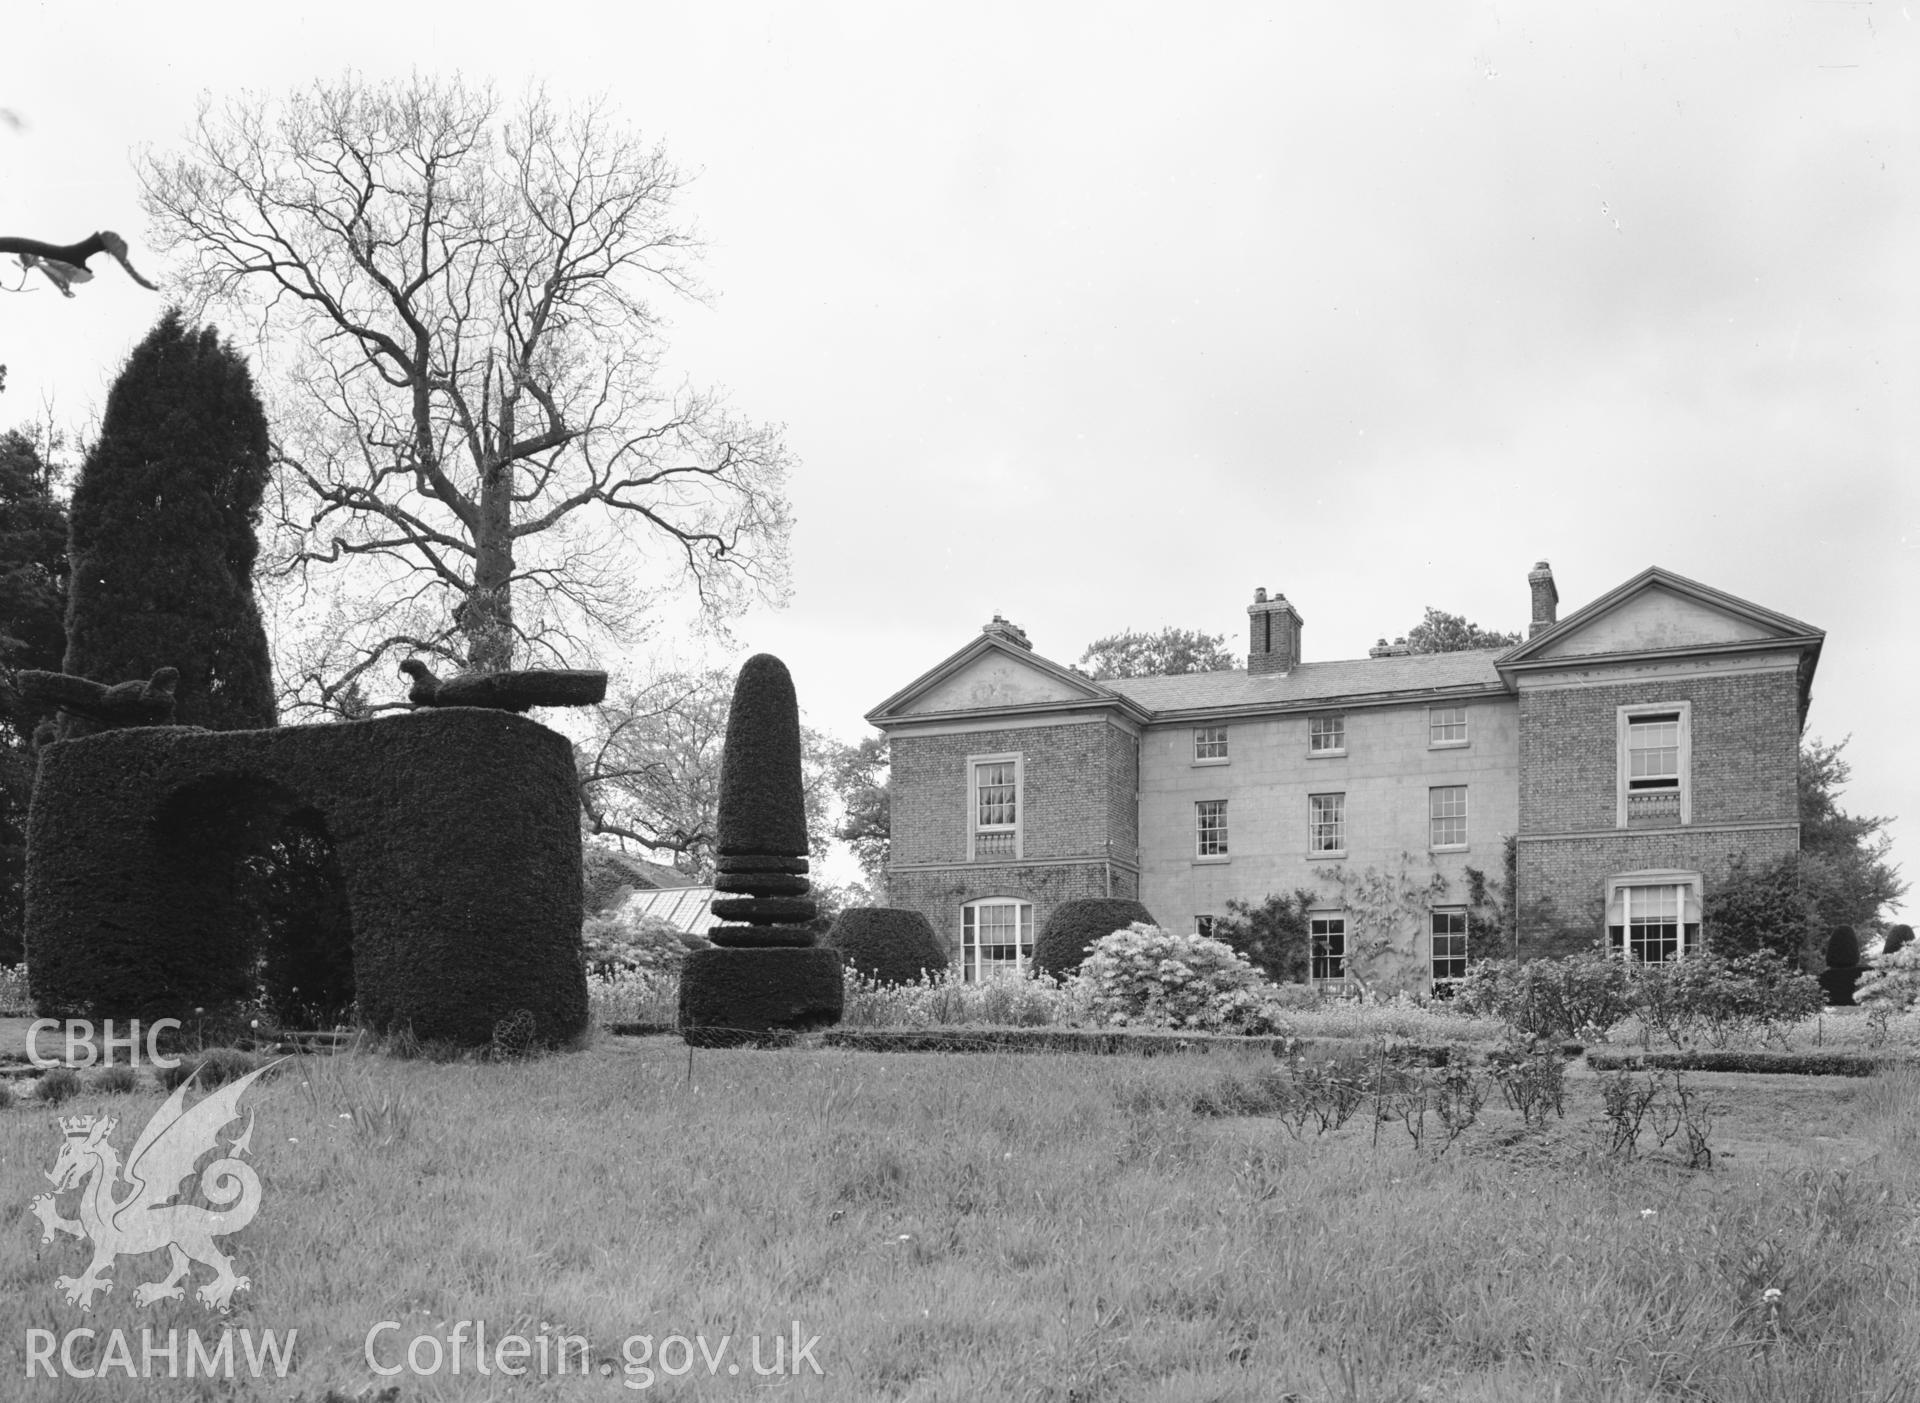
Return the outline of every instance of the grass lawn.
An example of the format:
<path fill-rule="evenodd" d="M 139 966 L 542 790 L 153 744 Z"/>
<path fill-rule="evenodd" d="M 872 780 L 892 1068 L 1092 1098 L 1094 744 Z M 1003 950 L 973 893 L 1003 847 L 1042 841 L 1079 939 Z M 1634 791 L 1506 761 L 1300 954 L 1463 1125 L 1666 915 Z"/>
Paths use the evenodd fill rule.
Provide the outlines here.
<path fill-rule="evenodd" d="M 705 1051 L 690 1055 L 676 1039 L 605 1039 L 589 1051 L 514 1064 L 437 1064 L 357 1054 L 303 1060 L 246 1093 L 263 1196 L 255 1221 L 226 1241 L 252 1288 L 236 1296 L 235 1328 L 298 1332 L 292 1373 L 239 1391 L 268 1398 L 475 1399 L 521 1397 L 881 1400 L 1380 1400 L 1915 1399 L 1920 1362 L 1920 1078 L 1908 1071 L 1861 1080 L 1688 1074 L 1724 1106 L 1713 1127 L 1714 1168 L 1692 1173 L 1664 1153 L 1622 1164 L 1595 1151 L 1599 1080 L 1572 1070 L 1566 1117 L 1530 1132 L 1494 1097 L 1473 1129 L 1440 1158 L 1362 1112 L 1342 1130 L 1295 1140 L 1275 1118 L 1196 1115 L 1195 1102 L 1275 1064 L 1247 1059 Z M 25 1378 L 27 1331 L 126 1330 L 138 1367 L 140 1327 L 217 1332 L 219 1318 L 189 1300 L 137 1308 L 132 1287 L 165 1273 L 164 1255 L 122 1258 L 90 1316 L 60 1299 L 52 1280 L 84 1266 L 85 1248 L 68 1236 L 43 1249 L 29 1206 L 61 1144 L 51 1116 L 29 1099 L 0 1114 L 0 1374 L 7 1399 L 227 1398 L 233 1390 L 204 1380 Z M 484 1321 L 490 1338 L 585 1336 L 594 1373 L 477 1376 L 468 1344 L 461 1374 L 375 1376 L 363 1354 L 371 1327 L 396 1322 L 374 1345 L 382 1366 L 402 1366 L 414 1336 L 446 1338 L 457 1321 Z M 127 1096 L 85 1092 L 60 1113 L 113 1113 L 123 1152 L 162 1098 L 147 1086 Z M 771 1368 L 776 1334 L 791 1365 L 795 1323 L 821 1373 L 755 1378 L 751 1336 Z M 645 1373 L 625 1374 L 624 1341 L 651 1336 Z"/>

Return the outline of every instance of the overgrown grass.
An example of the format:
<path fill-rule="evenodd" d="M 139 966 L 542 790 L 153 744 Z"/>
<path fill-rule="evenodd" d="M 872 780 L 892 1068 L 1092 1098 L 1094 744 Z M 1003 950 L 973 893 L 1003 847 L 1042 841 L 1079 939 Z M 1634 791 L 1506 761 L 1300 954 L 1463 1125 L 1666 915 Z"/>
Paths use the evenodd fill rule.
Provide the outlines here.
<path fill-rule="evenodd" d="M 1297 1141 L 1270 1119 L 1195 1111 L 1232 1078 L 1250 1088 L 1273 1062 L 982 1055 L 967 1060 L 816 1051 L 689 1051 L 673 1042 L 608 1039 L 594 1052 L 515 1063 L 398 1061 L 361 1054 L 307 1060 L 247 1093 L 262 1211 L 229 1245 L 254 1286 L 237 1298 L 236 1324 L 299 1331 L 298 1376 L 261 1397 L 369 1396 L 391 1381 L 411 1400 L 614 1396 L 626 1337 L 791 1335 L 818 1335 L 822 1376 L 788 1380 L 780 1395 L 842 1402 L 1008 1398 L 1054 1403 L 1443 1399 L 1480 1401 L 1901 1399 L 1919 1370 L 1920 1078 L 1894 1074 L 1811 1093 L 1777 1078 L 1698 1078 L 1734 1106 L 1715 1129 L 1742 1148 L 1729 1167 L 1691 1174 L 1665 1158 L 1618 1162 L 1593 1149 L 1598 1081 L 1570 1078 L 1567 1117 L 1531 1131 L 1497 1105 L 1443 1159 L 1362 1123 Z M 617 1378 L 373 1377 L 362 1355 L 367 1329 L 381 1320 L 405 1322 L 395 1342 L 478 1318 L 492 1334 L 583 1333 Z M 51 1278 L 78 1269 L 84 1249 L 65 1237 L 49 1248 L 0 1254 L 0 1338 L 37 1328 L 217 1328 L 197 1306 L 134 1307 L 130 1288 L 163 1272 L 164 1258 L 120 1259 L 113 1291 L 87 1317 L 57 1299 Z M 0 1203 L 23 1205 L 44 1188 L 59 1136 L 38 1116 L 0 1118 Z M 196 1399 L 188 1381 L 17 1381 L 9 1397 Z M 744 1400 L 762 1396 L 749 1370 L 708 1379 L 696 1352 L 693 1374 L 639 1396 Z M 67 1112 L 112 1109 L 123 1150 L 160 1094 L 81 1098 Z M 16 1206 L 6 1226 L 27 1247 L 39 1226 Z"/>

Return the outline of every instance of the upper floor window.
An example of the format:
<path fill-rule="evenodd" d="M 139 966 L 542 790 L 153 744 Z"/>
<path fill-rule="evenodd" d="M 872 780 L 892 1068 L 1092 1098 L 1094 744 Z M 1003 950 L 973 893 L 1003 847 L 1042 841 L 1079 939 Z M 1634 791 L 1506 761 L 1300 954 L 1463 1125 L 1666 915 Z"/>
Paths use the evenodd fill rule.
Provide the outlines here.
<path fill-rule="evenodd" d="M 1432 989 L 1437 997 L 1450 997 L 1456 985 L 1465 977 L 1467 969 L 1467 912 L 1461 909 L 1430 911 L 1430 965 Z"/>
<path fill-rule="evenodd" d="M 1310 795 L 1310 853 L 1317 855 L 1344 853 L 1346 846 L 1344 815 L 1344 793 Z"/>
<path fill-rule="evenodd" d="M 1194 728 L 1194 762 L 1223 761 L 1228 759 L 1228 747 L 1227 728 L 1223 726 L 1208 726 Z"/>
<path fill-rule="evenodd" d="M 1030 968 L 1033 943 L 1033 908 L 1031 903 L 1013 899 L 994 898 L 970 902 L 963 906 L 962 943 L 962 976 L 968 982 L 975 982 L 999 972 L 1024 973 Z"/>
<path fill-rule="evenodd" d="M 1652 827 L 1673 826 L 1690 823 L 1690 704 L 1683 702 L 1619 707 L 1617 714 L 1617 827 Z"/>
<path fill-rule="evenodd" d="M 1195 916 L 1195 928 L 1198 935 L 1209 938 L 1215 938 L 1218 918 L 1212 914 L 1201 914 Z"/>
<path fill-rule="evenodd" d="M 974 859 L 1020 857 L 1021 849 L 1023 758 L 1017 754 L 969 757 L 969 780 L 971 821 L 969 827 L 969 856 Z"/>
<path fill-rule="evenodd" d="M 1310 920 L 1311 964 L 1311 979 L 1316 980 L 1344 980 L 1346 976 L 1347 945 L 1345 918 L 1340 916 L 1311 916 Z"/>
<path fill-rule="evenodd" d="M 1430 846 L 1434 848 L 1464 847 L 1468 845 L 1467 812 L 1467 786 L 1438 786 L 1429 788 L 1430 804 Z"/>
<path fill-rule="evenodd" d="M 1197 834 L 1196 855 L 1201 858 L 1228 856 L 1227 800 L 1210 800 L 1196 802 Z"/>
<path fill-rule="evenodd" d="M 1310 755 L 1344 754 L 1346 747 L 1344 715 L 1312 716 L 1309 721 L 1310 735 Z"/>
<path fill-rule="evenodd" d="M 1462 706 L 1429 707 L 1429 747 L 1464 745 L 1468 743 L 1467 708 Z"/>
<path fill-rule="evenodd" d="M 1644 963 L 1676 960 L 1701 949 L 1700 880 L 1696 873 L 1638 873 L 1615 879 L 1609 884 L 1607 911 L 1608 949 L 1613 953 Z"/>

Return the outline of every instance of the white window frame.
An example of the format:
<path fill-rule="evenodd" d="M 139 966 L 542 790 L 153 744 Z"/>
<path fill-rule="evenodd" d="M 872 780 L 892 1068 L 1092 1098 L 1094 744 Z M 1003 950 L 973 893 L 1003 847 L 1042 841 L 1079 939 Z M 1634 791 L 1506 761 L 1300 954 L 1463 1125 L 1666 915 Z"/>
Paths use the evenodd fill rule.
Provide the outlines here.
<path fill-rule="evenodd" d="M 1226 861 L 1230 857 L 1228 811 L 1228 800 L 1223 799 L 1195 800 L 1196 821 L 1194 854 L 1196 861 Z M 1214 815 L 1218 821 L 1211 831 L 1206 824 L 1209 806 L 1217 806 Z M 1210 831 L 1214 835 L 1215 847 L 1209 851 L 1207 844 Z"/>
<path fill-rule="evenodd" d="M 1676 949 L 1671 959 L 1685 958 L 1704 951 L 1702 908 L 1703 881 L 1701 873 L 1672 869 L 1658 869 L 1619 874 L 1607 879 L 1603 933 L 1605 947 L 1611 955 L 1641 963 L 1655 963 L 1634 952 L 1633 925 L 1633 892 L 1637 889 L 1666 889 L 1676 894 Z"/>
<path fill-rule="evenodd" d="M 1437 994 L 1444 990 L 1449 994 L 1465 978 L 1467 956 L 1468 914 L 1464 906 L 1430 909 L 1428 938 L 1430 988 Z M 1450 970 L 1456 964 L 1460 973 L 1440 974 L 1442 958 L 1439 942 L 1442 938 L 1449 942 L 1446 960 Z M 1442 932 L 1438 927 L 1443 919 L 1450 928 Z M 1456 954 L 1452 943 L 1455 939 L 1459 942 Z"/>
<path fill-rule="evenodd" d="M 1460 851 L 1469 849 L 1469 807 L 1468 786 L 1464 784 L 1429 786 L 1429 847 L 1431 851 Z M 1438 794 L 1459 792 L 1461 808 L 1459 814 L 1439 815 L 1434 812 Z M 1460 823 L 1460 838 L 1456 841 L 1439 842 L 1439 823 L 1456 820 Z"/>
<path fill-rule="evenodd" d="M 1012 834 L 1012 853 L 991 855 L 1017 861 L 1023 856 L 1025 804 L 1023 754 L 1018 752 L 973 755 L 967 756 L 967 854 L 969 862 L 979 860 L 980 838 L 984 835 L 996 836 L 1007 833 Z M 1010 824 L 982 825 L 980 819 L 981 772 L 986 766 L 1011 763 L 1014 770 L 1014 822 Z"/>
<path fill-rule="evenodd" d="M 1616 708 L 1616 827 L 1624 829 L 1630 827 L 1629 796 L 1633 793 L 1666 793 L 1677 787 L 1680 825 L 1691 824 L 1691 704 L 1685 700 L 1624 705 Z M 1644 786 L 1635 790 L 1631 774 L 1631 730 L 1636 719 L 1664 715 L 1678 715 L 1677 786 Z"/>
<path fill-rule="evenodd" d="M 1309 835 L 1308 854 L 1312 859 L 1343 857 L 1347 854 L 1347 832 L 1345 806 L 1345 791 L 1309 795 Z M 1321 828 L 1328 827 L 1319 821 L 1316 803 L 1320 800 L 1335 800 L 1335 817 L 1332 826 L 1337 832 L 1339 842 L 1337 847 L 1325 848 L 1318 846 Z"/>
<path fill-rule="evenodd" d="M 1467 747 L 1470 743 L 1469 709 L 1465 702 L 1457 705 L 1443 706 L 1429 706 L 1428 711 L 1429 749 L 1455 748 Z M 1461 734 L 1456 738 L 1436 738 L 1436 732 L 1440 727 L 1452 728 L 1457 725 Z M 1459 712 L 1458 722 L 1436 720 L 1439 714 Z"/>
<path fill-rule="evenodd" d="M 980 982 L 984 970 L 1011 969 L 1022 974 L 1030 973 L 1034 935 L 1033 906 L 1031 902 L 1014 897 L 985 897 L 964 903 L 962 909 L 961 965 L 963 982 Z M 1013 908 L 1014 959 L 1010 961 L 996 960 L 989 962 L 982 957 L 979 936 L 981 925 L 980 915 L 983 910 Z"/>
<path fill-rule="evenodd" d="M 1347 755 L 1345 713 L 1309 716 L 1309 758 L 1341 757 Z M 1322 744 L 1330 735 L 1337 738 L 1338 744 Z"/>
<path fill-rule="evenodd" d="M 1198 726 L 1193 729 L 1193 764 L 1198 765 L 1221 765 L 1229 763 L 1228 727 L 1222 726 Z M 1202 753 L 1215 746 L 1219 747 L 1217 754 Z"/>
<path fill-rule="evenodd" d="M 1196 934 L 1208 938 L 1214 938 L 1219 917 L 1213 914 L 1199 914 L 1194 917 Z"/>
<path fill-rule="evenodd" d="M 1309 913 L 1309 982 L 1316 984 L 1346 983 L 1348 974 L 1348 964 L 1351 954 L 1348 938 L 1347 918 L 1340 912 Z M 1328 935 L 1338 935 L 1340 948 L 1338 954 L 1321 954 L 1320 941 Z M 1335 974 L 1323 973 L 1323 969 L 1334 962 L 1338 964 L 1339 973 Z M 1315 929 L 1324 925 L 1327 930 Z"/>

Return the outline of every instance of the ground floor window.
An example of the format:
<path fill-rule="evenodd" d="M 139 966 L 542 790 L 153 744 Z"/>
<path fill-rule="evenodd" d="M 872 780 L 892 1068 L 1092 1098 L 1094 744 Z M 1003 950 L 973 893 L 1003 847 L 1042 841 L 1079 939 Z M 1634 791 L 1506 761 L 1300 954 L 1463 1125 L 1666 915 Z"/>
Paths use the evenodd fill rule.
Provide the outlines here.
<path fill-rule="evenodd" d="M 1432 988 L 1435 997 L 1451 997 L 1457 984 L 1465 977 L 1467 966 L 1467 913 L 1463 910 L 1438 910 L 1430 912 L 1430 961 Z"/>
<path fill-rule="evenodd" d="M 998 898 L 970 902 L 963 907 L 962 968 L 964 980 L 973 983 L 1001 971 L 1026 972 L 1030 967 L 1033 943 L 1033 908 L 1031 903 L 1014 899 Z"/>
<path fill-rule="evenodd" d="M 1209 914 L 1203 914 L 1195 916 L 1195 928 L 1198 935 L 1210 938 L 1214 938 L 1216 934 L 1216 916 Z"/>
<path fill-rule="evenodd" d="M 1697 874 L 1661 874 L 1661 880 L 1650 880 L 1650 875 L 1635 874 L 1631 877 L 1616 879 L 1609 886 L 1607 920 L 1608 949 L 1613 953 L 1635 961 L 1652 963 L 1675 960 L 1700 950 L 1700 888 Z"/>
<path fill-rule="evenodd" d="M 1340 981 L 1346 978 L 1347 943 L 1345 918 L 1338 916 L 1311 916 L 1310 921 L 1311 955 L 1311 978 L 1315 980 Z"/>

